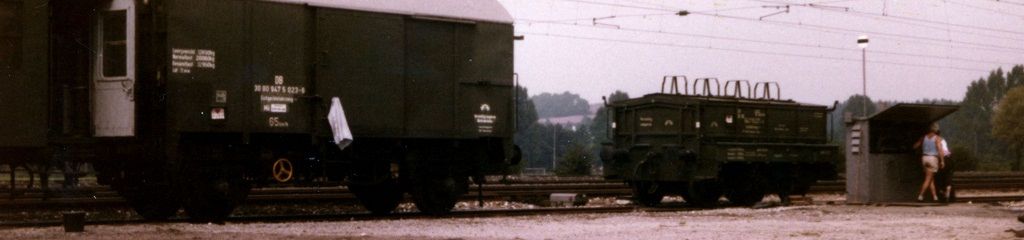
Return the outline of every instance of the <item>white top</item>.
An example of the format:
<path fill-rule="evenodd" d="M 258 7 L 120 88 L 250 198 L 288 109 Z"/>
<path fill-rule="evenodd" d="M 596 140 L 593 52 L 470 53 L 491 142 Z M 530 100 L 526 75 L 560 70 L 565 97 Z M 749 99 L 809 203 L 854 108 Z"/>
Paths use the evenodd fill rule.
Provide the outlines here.
<path fill-rule="evenodd" d="M 948 147 L 945 138 L 943 138 L 941 142 L 941 146 L 944 151 L 944 156 L 948 156 L 951 155 L 951 151 Z"/>
<path fill-rule="evenodd" d="M 514 19 L 500 3 L 495 0 L 263 0 L 265 1 L 307 5 L 319 7 L 354 10 L 417 16 L 450 18 L 455 19 L 513 24 Z"/>

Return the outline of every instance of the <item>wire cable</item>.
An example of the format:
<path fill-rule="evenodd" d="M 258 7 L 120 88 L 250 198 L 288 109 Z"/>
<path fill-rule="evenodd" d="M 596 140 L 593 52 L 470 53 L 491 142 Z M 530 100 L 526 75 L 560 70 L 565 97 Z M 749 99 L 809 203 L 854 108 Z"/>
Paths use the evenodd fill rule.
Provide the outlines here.
<path fill-rule="evenodd" d="M 869 16 L 878 17 L 875 19 L 883 19 L 887 18 L 904 20 L 905 21 L 914 22 L 944 26 L 951 26 L 963 28 L 1013 34 L 1024 35 L 1024 32 L 1001 29 L 993 28 L 989 27 L 960 24 L 950 23 L 924 19 L 886 14 L 882 14 L 860 11 L 847 7 L 843 7 L 846 9 L 836 9 L 826 5 L 812 3 L 804 4 L 791 4 L 782 2 L 762 0 L 748 0 L 765 3 L 779 4 L 797 7 L 809 8 L 824 11 L 829 11 L 833 12 L 855 14 L 865 16 Z"/>
<path fill-rule="evenodd" d="M 689 33 L 642 29 L 624 27 L 620 27 L 612 29 L 589 25 L 585 25 L 566 23 L 559 23 L 539 21 L 535 21 L 527 19 L 516 19 L 519 21 L 523 21 L 531 23 L 559 25 L 564 26 L 587 28 L 591 28 L 638 33 L 646 33 L 678 36 L 702 38 L 708 39 L 747 42 L 796 47 L 825 49 L 830 50 L 853 52 L 859 52 L 860 50 L 852 48 L 847 48 L 823 45 L 763 40 L 741 38 Z M 873 53 L 879 53 L 888 55 L 912 57 L 932 59 L 951 60 L 955 60 L 959 61 L 991 64 L 1012 65 L 1013 63 L 993 61 L 968 59 L 957 57 L 898 52 L 879 50 L 874 50 Z"/>
<path fill-rule="evenodd" d="M 903 34 L 854 29 L 797 22 L 778 21 L 727 15 L 698 12 L 691 12 L 692 15 L 700 15 L 712 17 L 755 22 L 800 28 L 816 28 L 815 31 L 826 30 L 830 30 L 857 34 L 862 33 L 870 34 L 880 36 L 879 38 L 888 38 L 896 40 L 903 39 L 911 39 L 922 40 L 940 43 L 965 45 L 983 48 L 987 48 L 991 50 L 1000 51 L 1012 50 L 1017 52 L 1024 53 L 1024 48 L 1002 46 L 989 44 L 946 39 L 916 36 Z M 629 8 L 669 12 L 680 12 L 684 10 L 649 7 L 585 0 L 559 0 L 563 1 L 599 5 Z"/>
<path fill-rule="evenodd" d="M 571 39 L 633 44 L 642 45 L 659 46 L 694 49 L 701 49 L 736 52 L 776 56 L 822 59 L 853 62 L 861 62 L 861 59 L 857 59 L 825 56 L 787 53 L 744 49 L 732 48 L 726 48 L 710 46 L 699 46 L 670 43 L 666 43 L 642 41 L 604 38 L 580 36 L 552 33 L 520 32 L 516 34 L 528 34 L 536 36 L 542 36 Z M 987 72 L 990 70 L 952 66 L 945 66 L 921 64 L 874 60 L 867 60 L 867 62 L 874 63 L 912 67 L 954 70 L 977 72 Z"/>

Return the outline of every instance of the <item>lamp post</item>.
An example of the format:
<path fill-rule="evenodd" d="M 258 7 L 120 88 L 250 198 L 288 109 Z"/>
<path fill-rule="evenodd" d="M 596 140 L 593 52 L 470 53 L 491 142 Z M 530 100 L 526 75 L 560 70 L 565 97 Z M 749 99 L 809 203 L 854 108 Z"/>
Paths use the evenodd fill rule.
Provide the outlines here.
<path fill-rule="evenodd" d="M 862 50 L 862 87 L 863 93 L 862 97 L 863 101 L 862 108 L 862 116 L 866 118 L 867 112 L 868 99 L 866 92 L 866 50 L 869 41 L 867 35 L 861 35 L 857 41 L 858 45 Z"/>
<path fill-rule="evenodd" d="M 552 124 L 553 135 L 552 150 L 552 172 L 554 172 L 556 168 L 557 158 L 557 131 L 558 129 L 555 124 Z"/>

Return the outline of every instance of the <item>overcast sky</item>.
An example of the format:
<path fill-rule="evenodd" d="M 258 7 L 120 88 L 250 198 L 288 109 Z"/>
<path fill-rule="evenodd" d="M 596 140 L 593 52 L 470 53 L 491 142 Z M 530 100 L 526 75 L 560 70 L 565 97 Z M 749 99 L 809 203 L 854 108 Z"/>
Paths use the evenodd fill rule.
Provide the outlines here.
<path fill-rule="evenodd" d="M 515 70 L 520 76 L 520 83 L 534 95 L 544 92 L 574 92 L 594 103 L 615 90 L 625 90 L 632 97 L 659 91 L 662 75 L 685 75 L 691 78 L 716 77 L 723 81 L 731 79 L 780 82 L 783 98 L 812 103 L 828 104 L 862 92 L 862 53 L 856 42 L 859 35 L 868 35 L 870 42 L 867 51 L 867 92 L 871 99 L 909 101 L 924 98 L 940 98 L 961 100 L 970 82 L 988 76 L 988 72 L 1000 67 L 1005 70 L 1016 64 L 1024 64 L 1024 0 L 855 0 L 851 1 L 789 0 L 499 0 L 516 20 L 516 34 L 525 36 L 525 40 L 515 42 Z M 674 15 L 680 10 L 691 12 L 686 16 Z"/>

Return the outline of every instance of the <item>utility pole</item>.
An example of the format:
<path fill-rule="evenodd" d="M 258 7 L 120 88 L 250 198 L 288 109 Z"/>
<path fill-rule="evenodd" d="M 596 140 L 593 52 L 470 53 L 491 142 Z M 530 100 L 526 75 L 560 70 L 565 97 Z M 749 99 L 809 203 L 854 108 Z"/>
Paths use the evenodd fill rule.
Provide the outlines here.
<path fill-rule="evenodd" d="M 862 113 L 862 117 L 867 117 L 867 105 L 869 104 L 868 99 L 866 92 L 866 50 L 869 41 L 867 35 L 863 35 L 859 37 L 857 42 L 859 47 L 862 49 L 862 89 L 863 93 L 862 98 L 863 96 Z"/>
<path fill-rule="evenodd" d="M 552 125 L 553 132 L 552 153 L 552 172 L 554 172 L 556 168 L 557 158 L 557 125 Z"/>

